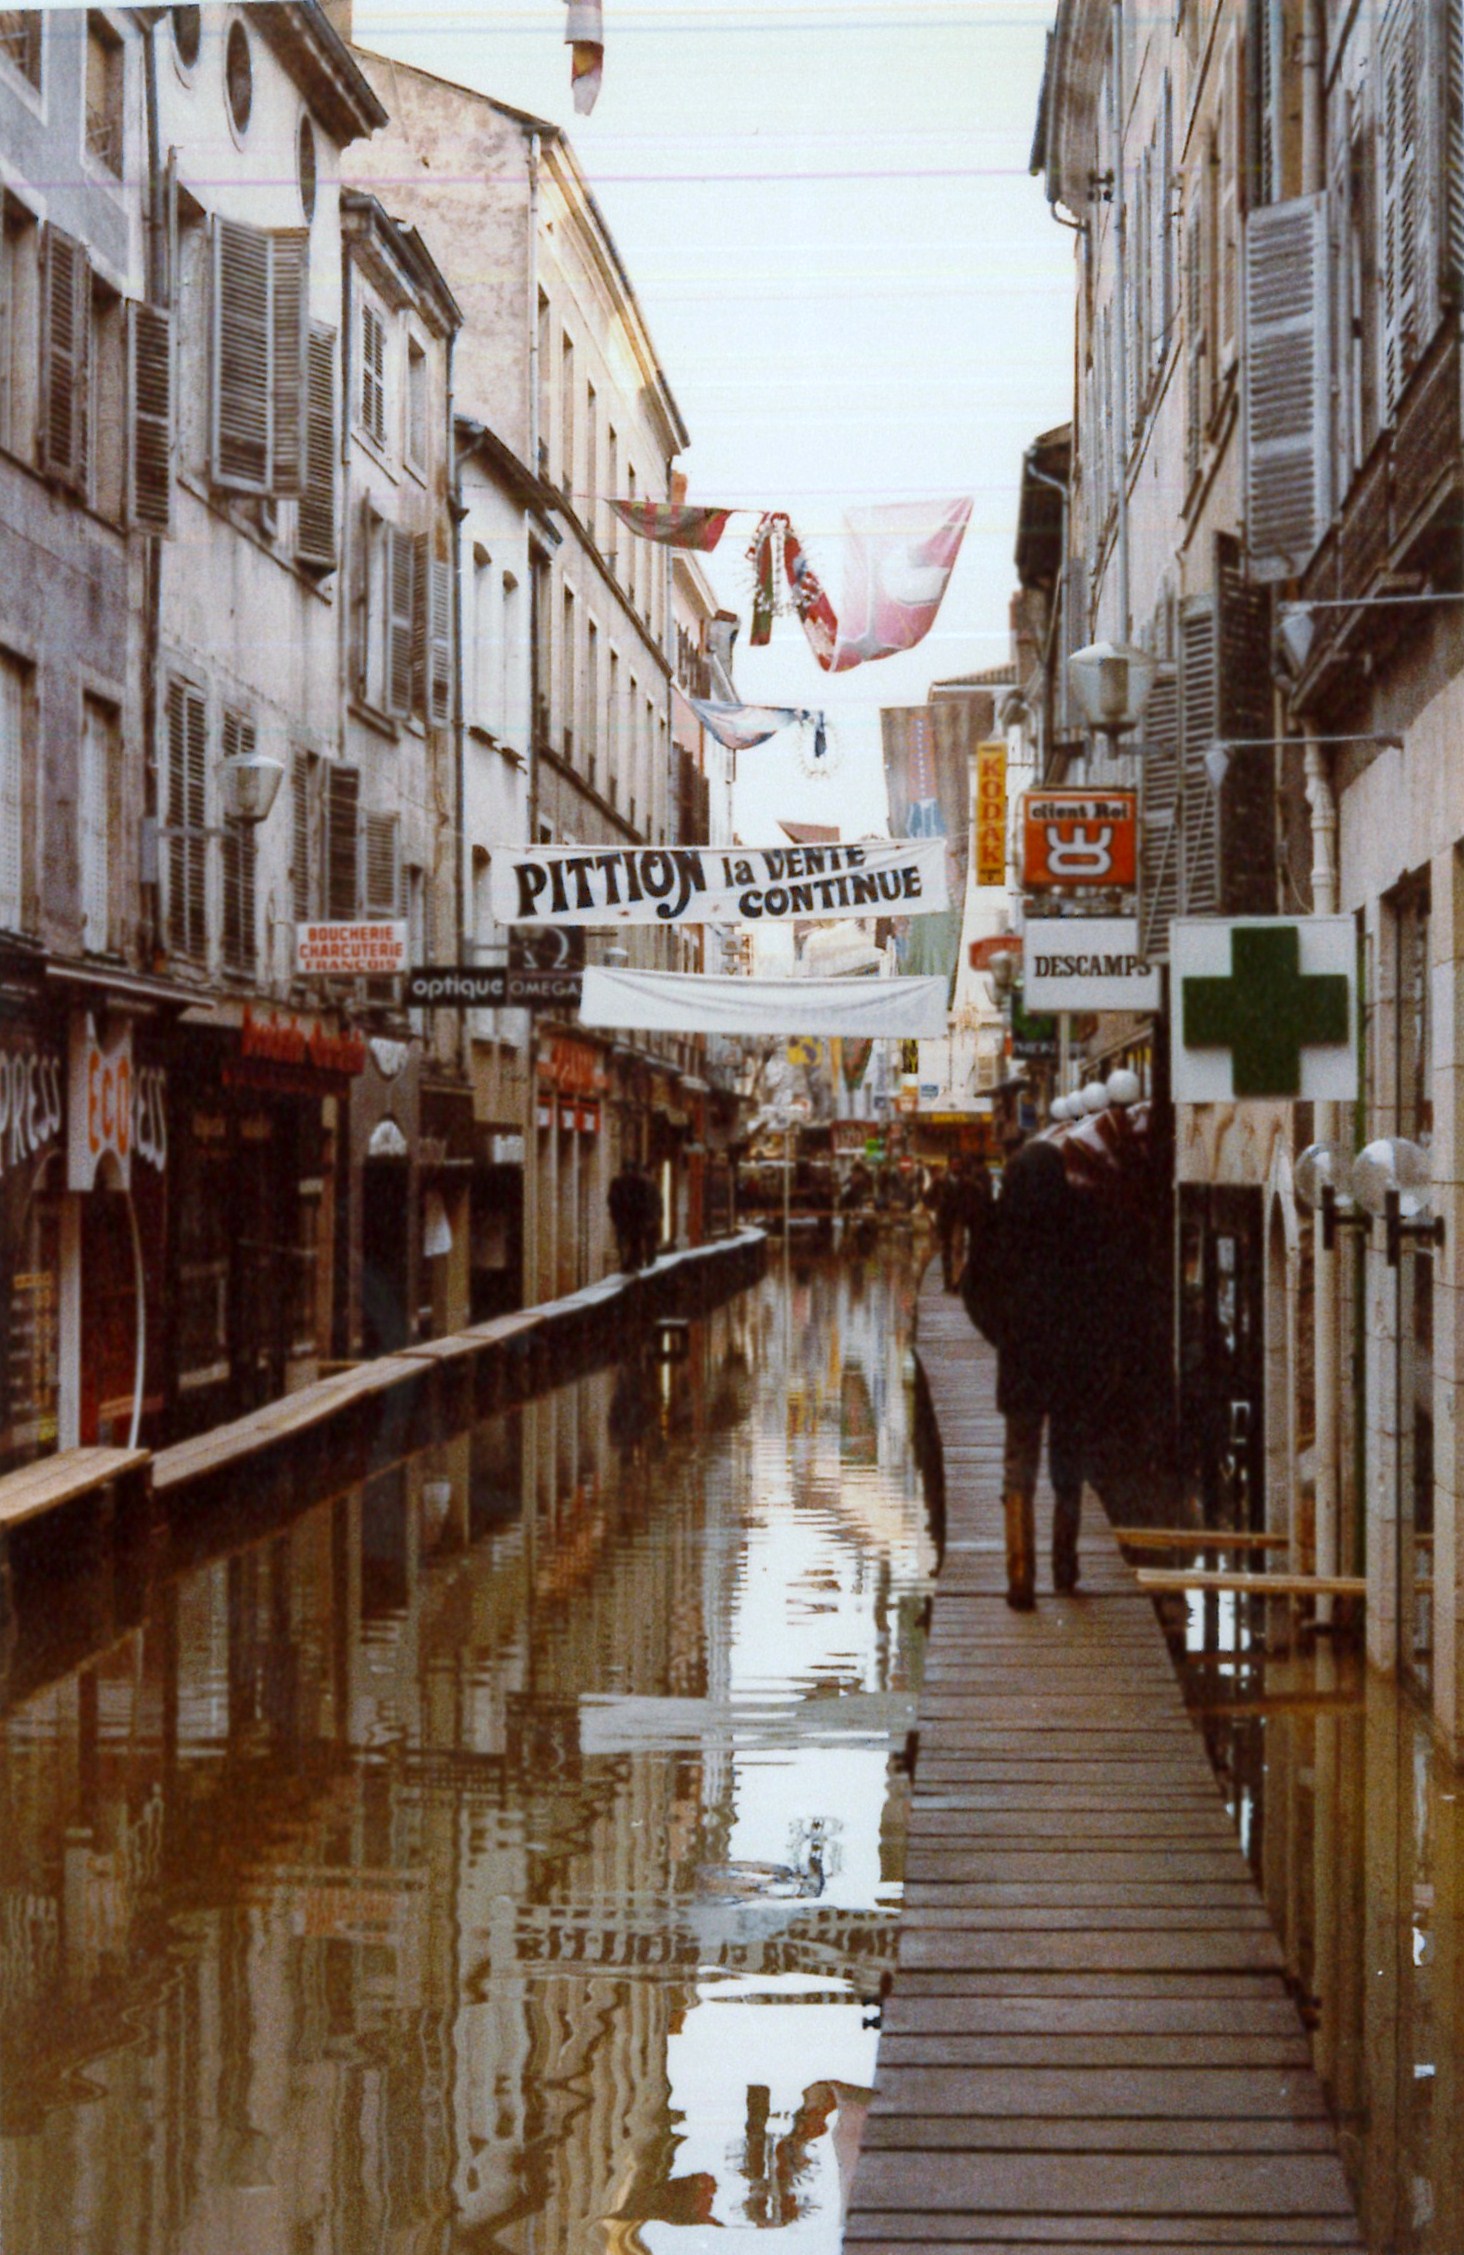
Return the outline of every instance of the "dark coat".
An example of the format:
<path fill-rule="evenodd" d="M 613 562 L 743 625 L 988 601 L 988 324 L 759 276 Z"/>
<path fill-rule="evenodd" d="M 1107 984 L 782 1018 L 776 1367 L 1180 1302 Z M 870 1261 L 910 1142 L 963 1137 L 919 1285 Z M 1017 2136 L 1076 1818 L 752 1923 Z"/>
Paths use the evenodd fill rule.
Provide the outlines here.
<path fill-rule="evenodd" d="M 1004 1415 L 1048 1413 L 1088 1423 L 1098 1408 L 1103 1383 L 1098 1249 L 1094 1240 L 1093 1201 L 1070 1189 L 1060 1153 L 1050 1144 L 1030 1143 L 1005 1167 L 1000 1198 L 974 1221 L 962 1291 L 970 1318 L 998 1350 L 997 1406 Z"/>

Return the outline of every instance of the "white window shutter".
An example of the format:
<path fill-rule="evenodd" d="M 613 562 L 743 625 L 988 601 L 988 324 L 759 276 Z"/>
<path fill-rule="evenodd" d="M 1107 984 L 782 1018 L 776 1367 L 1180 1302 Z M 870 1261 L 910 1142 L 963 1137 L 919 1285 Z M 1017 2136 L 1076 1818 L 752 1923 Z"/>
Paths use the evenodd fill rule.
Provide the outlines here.
<path fill-rule="evenodd" d="M 361 330 L 361 384 L 360 409 L 362 425 L 376 445 L 384 446 L 386 431 L 385 382 L 385 326 L 382 314 L 368 301 L 363 300 Z"/>
<path fill-rule="evenodd" d="M 297 554 L 301 562 L 321 570 L 334 570 L 338 563 L 336 518 L 337 504 L 335 394 L 335 330 L 313 323 L 309 335 L 305 466 L 297 529 Z"/>
<path fill-rule="evenodd" d="M 268 492 L 271 469 L 272 253 L 269 235 L 251 226 L 215 217 L 212 223 L 211 319 L 212 323 L 211 470 L 214 483 L 222 488 L 256 494 Z"/>
<path fill-rule="evenodd" d="M 367 918 L 397 918 L 400 906 L 400 823 L 396 814 L 367 812 L 364 822 L 364 912 Z"/>
<path fill-rule="evenodd" d="M 1244 275 L 1246 335 L 1246 525 L 1251 577 L 1261 581 L 1288 578 L 1303 569 L 1325 527 L 1329 509 L 1328 225 L 1326 196 L 1320 194 L 1258 209 L 1247 220 Z"/>
<path fill-rule="evenodd" d="M 453 568 L 449 562 L 433 558 L 427 563 L 427 649 L 428 689 L 425 718 L 432 725 L 440 727 L 450 725 L 453 715 Z"/>
<path fill-rule="evenodd" d="M 307 422 L 309 321 L 308 316 L 308 230 L 279 230 L 271 235 L 272 454 L 270 491 L 281 498 L 300 495 L 304 481 L 308 433 Z"/>
<path fill-rule="evenodd" d="M 1204 261 L 1203 250 L 1205 218 L 1202 195 L 1198 191 L 1186 216 L 1184 254 L 1184 297 L 1186 377 L 1186 483 L 1191 483 L 1199 471 L 1206 421 L 1206 342 L 1204 308 Z"/>
<path fill-rule="evenodd" d="M 256 966 L 256 835 L 252 824 L 231 820 L 224 825 L 223 850 L 223 958 L 227 967 L 239 973 L 252 973 Z M 225 710 L 222 728 L 222 755 L 225 760 L 238 756 L 253 756 L 258 736 L 253 722 L 242 714 Z"/>
<path fill-rule="evenodd" d="M 1222 68 L 1217 184 L 1218 200 L 1216 215 L 1217 242 L 1216 311 L 1217 349 L 1211 384 L 1215 386 L 1236 361 L 1238 346 L 1238 271 L 1240 259 L 1239 189 L 1240 119 L 1237 40 L 1232 37 L 1225 51 Z"/>
<path fill-rule="evenodd" d="M 314 773 L 312 755 L 299 745 L 292 748 L 290 772 L 291 811 L 290 878 L 291 911 L 296 923 L 312 920 L 315 909 Z"/>
<path fill-rule="evenodd" d="M 23 925 L 23 798 L 26 674 L 23 666 L 8 657 L 0 656 L 0 928 L 17 932 Z"/>
<path fill-rule="evenodd" d="M 166 310 L 137 301 L 127 302 L 128 461 L 128 522 L 135 528 L 165 537 L 170 534 L 173 460 L 173 370 L 171 317 Z"/>
<path fill-rule="evenodd" d="M 167 931 L 171 951 L 199 963 L 206 957 L 207 825 L 207 710 L 202 691 L 174 677 L 169 683 L 165 711 L 167 776 L 168 872 Z"/>
<path fill-rule="evenodd" d="M 392 525 L 385 526 L 385 710 L 396 718 L 409 717 L 414 708 L 414 681 L 418 674 L 417 567 L 417 545 L 413 536 Z"/>
<path fill-rule="evenodd" d="M 1141 952 L 1150 959 L 1168 954 L 1170 919 L 1178 912 L 1180 851 L 1178 679 L 1173 667 L 1166 667 L 1157 675 L 1145 712 L 1143 727 L 1141 851 Z"/>
<path fill-rule="evenodd" d="M 44 244 L 40 403 L 40 468 L 78 494 L 85 491 L 88 459 L 87 434 L 91 277 L 84 247 L 54 225 L 46 226 Z"/>
<path fill-rule="evenodd" d="M 1215 913 L 1220 900 L 1219 825 L 1218 798 L 1205 761 L 1216 740 L 1218 707 L 1216 652 L 1216 613 L 1214 599 L 1209 595 L 1188 599 L 1181 614 L 1179 679 L 1181 831 L 1181 912 L 1186 915 Z"/>

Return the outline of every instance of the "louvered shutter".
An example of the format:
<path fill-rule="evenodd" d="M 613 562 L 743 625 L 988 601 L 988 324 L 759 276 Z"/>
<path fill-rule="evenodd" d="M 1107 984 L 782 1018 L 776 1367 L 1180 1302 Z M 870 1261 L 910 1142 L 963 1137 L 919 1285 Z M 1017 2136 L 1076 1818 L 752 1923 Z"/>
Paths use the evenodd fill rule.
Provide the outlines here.
<path fill-rule="evenodd" d="M 129 523 L 135 528 L 165 536 L 172 532 L 171 509 L 173 453 L 173 373 L 171 319 L 167 311 L 136 300 L 127 304 L 128 464 L 127 506 Z"/>
<path fill-rule="evenodd" d="M 1410 4 L 1395 8 L 1382 34 L 1379 109 L 1378 176 L 1381 388 L 1384 417 L 1391 419 L 1418 353 L 1421 309 L 1419 301 L 1421 208 L 1417 12 Z"/>
<path fill-rule="evenodd" d="M 1440 76 L 1442 105 L 1439 159 L 1431 169 L 1440 199 L 1440 271 L 1447 290 L 1456 304 L 1464 294 L 1464 0 L 1445 0 L 1442 31 L 1446 46 Z"/>
<path fill-rule="evenodd" d="M 425 576 L 427 595 L 427 694 L 425 718 L 434 726 L 450 725 L 453 714 L 453 569 L 449 562 L 432 558 L 427 560 Z"/>
<path fill-rule="evenodd" d="M 171 951 L 199 963 L 206 957 L 207 835 L 207 710 L 203 692 L 176 678 L 169 682 L 166 704 L 167 761 L 168 891 L 166 925 Z"/>
<path fill-rule="evenodd" d="M 1246 383 L 1246 524 L 1252 575 L 1261 581 L 1288 578 L 1302 570 L 1327 524 L 1330 499 L 1328 428 L 1330 401 L 1327 290 L 1328 260 L 1327 199 L 1320 194 L 1265 207 L 1249 215 L 1245 245 Z"/>
<path fill-rule="evenodd" d="M 1180 851 L 1178 681 L 1173 667 L 1165 667 L 1156 678 L 1144 715 L 1143 734 L 1140 897 L 1141 901 L 1141 952 L 1151 960 L 1167 955 L 1170 920 L 1178 910 Z"/>
<path fill-rule="evenodd" d="M 322 570 L 334 570 L 338 563 L 336 513 L 335 330 L 312 324 L 309 337 L 305 476 L 297 520 L 297 554 L 301 562 Z"/>
<path fill-rule="evenodd" d="M 217 217 L 212 221 L 211 302 L 212 334 L 211 468 L 214 483 L 225 489 L 261 494 L 268 490 L 271 464 L 271 374 L 272 346 L 270 238 L 263 230 Z"/>
<path fill-rule="evenodd" d="M 379 310 L 363 300 L 361 334 L 361 417 L 363 425 L 375 444 L 384 446 L 386 426 L 385 395 L 385 325 Z"/>
<path fill-rule="evenodd" d="M 1238 347 L 1238 276 L 1240 260 L 1239 181 L 1240 157 L 1240 107 L 1238 81 L 1238 44 L 1233 36 L 1226 48 L 1222 64 L 1218 143 L 1216 234 L 1216 308 L 1217 348 L 1213 378 L 1216 384 L 1235 363 Z"/>
<path fill-rule="evenodd" d="M 1332 411 L 1329 436 L 1339 487 L 1344 490 L 1356 461 L 1357 430 L 1353 410 L 1357 352 L 1352 295 L 1352 159 L 1350 103 L 1345 91 L 1339 91 L 1329 114 L 1330 149 L 1329 154 L 1328 224 L 1330 245 L 1328 282 L 1330 348 L 1332 373 Z"/>
<path fill-rule="evenodd" d="M 1266 744 L 1276 731 L 1270 661 L 1273 630 L 1271 588 L 1254 584 L 1244 574 L 1240 542 L 1223 532 L 1215 537 L 1217 683 L 1216 734 L 1226 744 Z M 1272 913 L 1276 907 L 1276 820 L 1274 752 L 1268 748 L 1235 751 L 1218 795 L 1220 912 L 1228 915 Z"/>
<path fill-rule="evenodd" d="M 350 570 L 352 623 L 351 640 L 355 694 L 364 701 L 371 702 L 374 690 L 373 663 L 376 642 L 384 636 L 386 601 L 384 588 L 374 595 L 373 588 L 385 577 L 386 531 L 368 495 L 362 499 L 358 517 L 359 529 Z"/>
<path fill-rule="evenodd" d="M 1204 208 L 1199 192 L 1186 217 L 1184 273 L 1186 376 L 1186 483 L 1194 481 L 1200 466 L 1206 417 L 1206 344 L 1204 314 Z"/>
<path fill-rule="evenodd" d="M 18 932 L 23 924 L 23 821 L 25 669 L 14 660 L 0 654 L 0 928 Z"/>
<path fill-rule="evenodd" d="M 364 913 L 367 918 L 396 918 L 400 911 L 399 819 L 395 814 L 367 812 L 364 823 Z"/>
<path fill-rule="evenodd" d="M 308 431 L 307 421 L 309 324 L 308 315 L 308 230 L 278 230 L 269 237 L 272 271 L 271 289 L 273 426 L 270 489 L 275 496 L 288 497 L 299 495 L 304 485 Z"/>
<path fill-rule="evenodd" d="M 226 820 L 222 844 L 223 894 L 222 958 L 229 969 L 242 973 L 252 973 L 256 966 L 256 835 L 253 825 L 240 821 Z M 225 710 L 222 727 L 222 755 L 224 759 L 254 755 L 258 735 L 253 722 L 241 714 Z"/>
<path fill-rule="evenodd" d="M 42 296 L 39 457 L 42 471 L 81 495 L 86 489 L 88 452 L 87 431 L 91 327 L 91 275 L 84 247 L 55 226 L 45 227 Z"/>
<path fill-rule="evenodd" d="M 417 613 L 417 543 L 413 536 L 389 524 L 384 528 L 385 669 L 385 711 L 399 718 L 409 717 L 414 707 L 414 683 L 420 676 L 421 631 Z"/>
<path fill-rule="evenodd" d="M 316 831 L 318 796 L 318 771 L 315 756 L 298 745 L 292 751 L 290 772 L 291 802 L 290 891 L 292 914 L 297 922 L 311 921 L 316 915 L 318 861 Z"/>
<path fill-rule="evenodd" d="M 1180 622 L 1180 780 L 1182 819 L 1181 906 L 1185 915 L 1215 913 L 1219 904 L 1219 843 L 1218 798 L 1205 761 L 1217 738 L 1217 693 L 1215 646 L 1215 606 L 1211 596 L 1190 598 L 1183 607 Z"/>
<path fill-rule="evenodd" d="M 358 771 L 333 764 L 327 769 L 328 785 L 326 808 L 326 917 L 332 921 L 355 921 L 359 914 L 360 892 L 359 870 L 360 858 L 359 813 L 360 780 Z"/>

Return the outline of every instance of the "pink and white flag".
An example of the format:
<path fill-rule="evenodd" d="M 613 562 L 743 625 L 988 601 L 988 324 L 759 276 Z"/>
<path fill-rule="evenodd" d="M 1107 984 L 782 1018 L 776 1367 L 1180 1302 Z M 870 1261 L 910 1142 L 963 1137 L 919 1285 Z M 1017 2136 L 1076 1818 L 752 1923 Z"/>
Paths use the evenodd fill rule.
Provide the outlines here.
<path fill-rule="evenodd" d="M 972 507 L 970 497 L 943 503 L 892 504 L 846 513 L 846 550 L 843 598 L 839 607 L 837 641 L 828 667 L 836 673 L 916 646 L 932 628 L 959 552 Z"/>
<path fill-rule="evenodd" d="M 602 0 L 568 0 L 565 41 L 572 46 L 571 69 L 571 88 L 575 112 L 587 116 L 593 109 L 601 87 L 603 72 L 603 35 Z"/>

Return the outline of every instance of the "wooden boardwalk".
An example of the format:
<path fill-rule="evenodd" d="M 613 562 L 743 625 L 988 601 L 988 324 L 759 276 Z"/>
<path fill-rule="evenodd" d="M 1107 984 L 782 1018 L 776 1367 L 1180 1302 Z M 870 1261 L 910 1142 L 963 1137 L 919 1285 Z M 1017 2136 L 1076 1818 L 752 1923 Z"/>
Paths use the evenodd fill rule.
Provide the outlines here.
<path fill-rule="evenodd" d="M 944 1446 L 947 1534 L 922 1697 L 899 1962 L 880 2037 L 877 2082 L 844 2234 L 847 2250 L 902 2255 L 938 2248 L 967 2255 L 1148 2255 L 1222 2249 L 1361 2249 L 1328 2111 L 1271 1926 L 1182 1697 L 1151 1600 L 1139 1594 L 1091 1490 L 1085 1499 L 1079 1595 L 1051 1595 L 1046 1472 L 1038 1496 L 1038 1610 L 1023 1616 L 1006 1607 L 995 1361 L 931 1265 L 920 1299 L 918 1344 Z"/>

